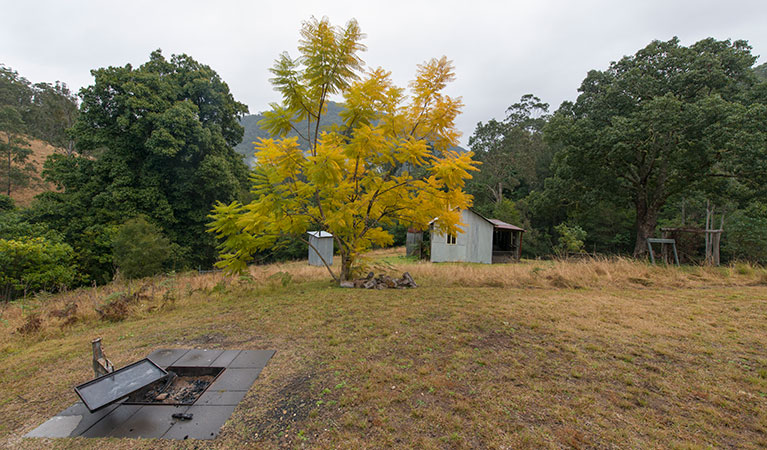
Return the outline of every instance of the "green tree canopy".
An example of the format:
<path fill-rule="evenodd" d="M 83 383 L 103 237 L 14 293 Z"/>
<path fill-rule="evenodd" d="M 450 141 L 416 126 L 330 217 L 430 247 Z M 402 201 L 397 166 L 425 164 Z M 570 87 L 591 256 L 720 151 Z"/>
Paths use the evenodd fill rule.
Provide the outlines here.
<path fill-rule="evenodd" d="M 94 84 L 82 90 L 80 113 L 72 131 L 78 154 L 73 156 L 54 155 L 47 161 L 44 175 L 62 191 L 44 195 L 36 208 L 37 219 L 53 223 L 54 228 L 64 230 L 66 236 L 93 270 L 112 254 L 110 238 L 115 228 L 129 218 L 143 214 L 162 229 L 163 234 L 176 244 L 176 254 L 183 256 L 185 265 L 210 265 L 216 258 L 215 241 L 205 230 L 207 216 L 215 201 L 234 201 L 245 190 L 248 169 L 233 148 L 241 139 L 243 131 L 237 119 L 248 110 L 246 106 L 234 100 L 227 86 L 213 69 L 185 55 L 174 55 L 168 61 L 159 50 L 151 53 L 149 61 L 137 68 L 130 65 L 93 70 Z M 93 245 L 78 241 L 89 233 Z"/>
<path fill-rule="evenodd" d="M 751 66 L 756 61 L 745 41 L 719 41 L 709 38 L 685 48 L 675 37 L 667 42 L 655 41 L 636 53 L 611 64 L 606 71 L 590 71 L 579 89 L 581 93 L 575 103 L 565 102 L 555 114 L 546 130 L 550 139 L 562 147 L 555 157 L 556 180 L 549 184 L 560 189 L 560 196 L 576 201 L 591 196 L 592 200 L 610 200 L 618 204 L 634 204 L 636 236 L 634 255 L 646 253 L 646 239 L 652 236 L 662 207 L 670 196 L 692 189 L 721 190 L 724 178 L 746 175 L 741 169 L 748 164 L 764 164 L 764 150 L 758 146 L 764 139 L 764 128 L 756 118 L 764 118 L 764 105 L 754 103 L 751 91 L 756 82 Z M 744 151 L 738 143 L 749 143 L 749 148 Z"/>
<path fill-rule="evenodd" d="M 542 130 L 548 119 L 548 104 L 544 103 L 537 97 L 527 94 L 522 97 L 519 102 L 512 105 L 506 110 L 507 116 L 502 122 L 492 119 L 485 123 L 478 123 L 474 133 L 469 140 L 469 146 L 475 154 L 475 159 L 481 162 L 480 171 L 469 183 L 468 189 L 479 199 L 487 197 L 495 203 L 500 203 L 506 198 L 510 198 L 513 190 L 524 184 L 528 188 L 541 186 L 551 159 L 551 152 L 543 139 Z"/>

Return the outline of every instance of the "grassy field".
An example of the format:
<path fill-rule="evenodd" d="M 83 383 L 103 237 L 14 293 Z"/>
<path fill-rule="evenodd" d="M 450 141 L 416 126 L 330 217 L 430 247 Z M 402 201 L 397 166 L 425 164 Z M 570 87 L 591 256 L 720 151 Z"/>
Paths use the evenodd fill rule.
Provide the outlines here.
<path fill-rule="evenodd" d="M 0 337 L 0 448 L 230 448 L 253 447 L 385 448 L 765 448 L 767 442 L 767 272 L 745 265 L 722 268 L 661 268 L 624 260 L 537 262 L 493 266 L 415 263 L 399 256 L 400 249 L 375 254 L 370 261 L 375 272 L 411 273 L 420 286 L 411 290 L 374 291 L 343 289 L 332 286 L 324 269 L 307 267 L 305 262 L 254 267 L 251 276 L 231 279 L 218 274 L 185 274 L 82 290 L 3 306 Z M 215 441 L 205 442 L 102 439 L 24 439 L 20 437 L 75 401 L 72 386 L 90 379 L 90 340 L 98 335 L 104 338 L 106 352 L 118 367 L 165 347 L 255 349 L 278 350 Z M 123 321 L 107 322 L 94 310 L 108 301 L 126 304 L 113 314 L 128 314 Z"/>

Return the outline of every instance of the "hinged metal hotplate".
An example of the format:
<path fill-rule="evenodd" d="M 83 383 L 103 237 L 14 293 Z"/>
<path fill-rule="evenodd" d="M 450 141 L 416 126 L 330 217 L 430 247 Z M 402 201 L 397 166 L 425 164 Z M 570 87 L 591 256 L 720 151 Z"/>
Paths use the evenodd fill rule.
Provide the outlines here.
<path fill-rule="evenodd" d="M 115 371 L 75 387 L 75 391 L 89 410 L 94 412 L 119 400 L 150 384 L 167 376 L 167 372 L 149 359 L 145 358 Z"/>

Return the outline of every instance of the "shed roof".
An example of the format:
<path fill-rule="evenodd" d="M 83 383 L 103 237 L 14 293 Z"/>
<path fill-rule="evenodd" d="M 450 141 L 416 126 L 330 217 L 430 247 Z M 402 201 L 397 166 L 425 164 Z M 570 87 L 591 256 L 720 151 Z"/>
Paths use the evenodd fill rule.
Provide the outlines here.
<path fill-rule="evenodd" d="M 504 229 L 516 231 L 520 231 L 524 232 L 525 230 L 517 226 L 510 224 L 507 223 L 497 219 L 487 219 L 489 222 L 493 224 L 494 228 Z"/>
<path fill-rule="evenodd" d="M 309 231 L 306 233 L 316 238 L 329 238 L 333 236 L 331 233 L 324 231 Z"/>
<path fill-rule="evenodd" d="M 497 219 L 490 219 L 470 208 L 467 208 L 467 210 L 475 214 L 483 219 L 493 225 L 494 228 L 505 229 L 509 230 L 525 232 L 523 228 L 507 223 Z M 434 217 L 429 223 L 430 226 L 438 219 Z"/>

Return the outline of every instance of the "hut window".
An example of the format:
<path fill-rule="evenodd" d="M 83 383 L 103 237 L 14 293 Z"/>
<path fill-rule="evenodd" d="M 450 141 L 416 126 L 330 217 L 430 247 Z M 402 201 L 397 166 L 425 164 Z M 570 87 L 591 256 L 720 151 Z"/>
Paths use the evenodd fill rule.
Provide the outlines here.
<path fill-rule="evenodd" d="M 457 238 L 455 234 L 447 234 L 447 236 L 446 243 L 449 245 L 455 245 L 457 240 Z"/>

